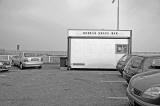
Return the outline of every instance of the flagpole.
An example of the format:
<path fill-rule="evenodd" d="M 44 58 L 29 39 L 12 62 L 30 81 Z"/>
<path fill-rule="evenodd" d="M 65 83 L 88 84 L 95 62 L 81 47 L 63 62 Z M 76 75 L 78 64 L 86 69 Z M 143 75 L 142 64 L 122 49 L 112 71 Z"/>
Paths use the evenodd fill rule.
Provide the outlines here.
<path fill-rule="evenodd" d="M 118 0 L 117 9 L 117 30 L 119 30 L 119 0 Z"/>

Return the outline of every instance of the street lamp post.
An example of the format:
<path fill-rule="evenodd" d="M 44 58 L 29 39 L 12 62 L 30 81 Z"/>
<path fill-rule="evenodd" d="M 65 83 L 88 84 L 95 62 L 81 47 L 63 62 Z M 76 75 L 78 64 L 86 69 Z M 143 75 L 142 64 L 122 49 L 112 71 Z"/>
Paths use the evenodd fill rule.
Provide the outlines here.
<path fill-rule="evenodd" d="M 118 0 L 117 13 L 117 30 L 119 30 L 119 0 Z"/>
<path fill-rule="evenodd" d="M 119 30 L 119 0 L 118 0 L 117 7 L 117 30 Z M 114 0 L 111 2 L 114 3 L 116 1 Z"/>

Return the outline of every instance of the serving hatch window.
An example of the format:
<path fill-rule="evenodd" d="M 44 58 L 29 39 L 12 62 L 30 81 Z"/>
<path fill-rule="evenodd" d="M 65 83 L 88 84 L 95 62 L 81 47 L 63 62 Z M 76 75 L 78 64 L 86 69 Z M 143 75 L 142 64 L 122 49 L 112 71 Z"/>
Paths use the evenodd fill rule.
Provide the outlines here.
<path fill-rule="evenodd" d="M 116 54 L 124 54 L 128 52 L 128 44 L 117 44 L 115 45 L 116 49 L 115 47 L 116 51 Z"/>

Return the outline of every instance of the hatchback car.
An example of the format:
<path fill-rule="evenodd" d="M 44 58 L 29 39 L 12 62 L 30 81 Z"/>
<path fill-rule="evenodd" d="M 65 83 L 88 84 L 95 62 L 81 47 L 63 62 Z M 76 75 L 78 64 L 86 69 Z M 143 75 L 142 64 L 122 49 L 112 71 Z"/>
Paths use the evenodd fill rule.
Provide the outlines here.
<path fill-rule="evenodd" d="M 15 65 L 16 65 L 20 67 L 20 69 L 23 69 L 27 67 L 36 67 L 41 68 L 43 63 L 42 58 L 39 56 L 38 56 L 34 53 L 22 52 L 24 53 L 19 53 L 19 55 L 15 56 L 12 57 L 12 64 Z"/>
<path fill-rule="evenodd" d="M 117 71 L 119 71 L 122 76 L 123 74 L 124 68 L 127 63 L 132 56 L 135 56 L 130 54 L 125 54 L 125 55 L 121 57 L 117 63 L 116 67 Z"/>
<path fill-rule="evenodd" d="M 160 68 L 160 67 L 158 68 L 159 67 L 154 67 L 152 66 L 154 62 L 155 64 L 157 60 L 160 60 L 160 56 L 136 56 L 131 59 L 129 61 L 125 67 L 123 73 L 123 78 L 129 83 L 131 77 L 139 73 L 147 71 L 159 70 Z"/>
<path fill-rule="evenodd" d="M 130 104 L 136 106 L 160 106 L 160 71 L 149 71 L 142 73 L 138 74 L 131 78 L 130 82 L 127 88 L 127 94 Z"/>
<path fill-rule="evenodd" d="M 0 69 L 1 73 L 3 71 L 8 71 L 11 66 L 10 61 L 8 60 L 0 60 Z"/>

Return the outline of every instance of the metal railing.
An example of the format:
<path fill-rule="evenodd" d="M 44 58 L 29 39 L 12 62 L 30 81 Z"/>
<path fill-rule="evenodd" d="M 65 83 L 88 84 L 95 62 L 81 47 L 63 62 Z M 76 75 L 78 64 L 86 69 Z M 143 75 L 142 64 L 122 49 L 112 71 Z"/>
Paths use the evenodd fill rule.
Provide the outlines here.
<path fill-rule="evenodd" d="M 42 56 L 42 59 L 44 63 L 49 63 L 60 64 L 60 57 L 58 56 Z"/>
<path fill-rule="evenodd" d="M 60 57 L 62 56 L 41 56 L 44 63 L 51 63 L 56 64 L 60 64 Z M 6 60 L 11 61 L 12 57 L 13 56 L 15 55 L 0 55 L 0 60 Z"/>

